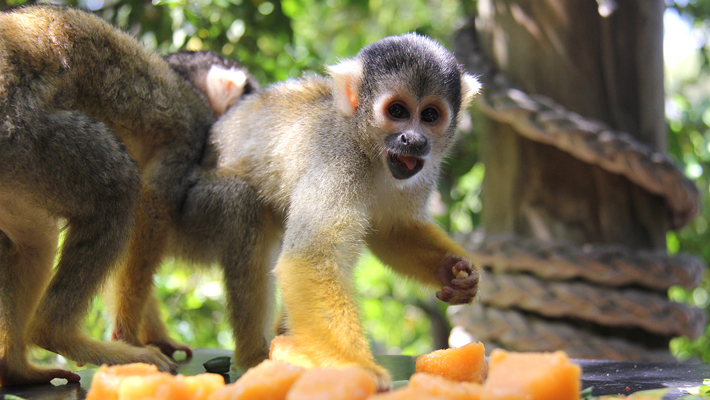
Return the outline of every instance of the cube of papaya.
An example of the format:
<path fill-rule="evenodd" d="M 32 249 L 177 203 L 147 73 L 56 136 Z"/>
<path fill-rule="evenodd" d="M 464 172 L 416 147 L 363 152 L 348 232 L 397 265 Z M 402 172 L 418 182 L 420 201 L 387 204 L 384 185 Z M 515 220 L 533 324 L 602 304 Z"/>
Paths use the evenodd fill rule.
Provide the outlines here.
<path fill-rule="evenodd" d="M 482 400 L 545 400 L 549 399 L 562 400 L 579 400 L 581 384 L 581 367 L 570 360 L 564 352 L 560 351 L 552 353 L 518 353 L 497 349 L 490 354 L 488 376 L 483 386 L 481 396 Z"/>
<path fill-rule="evenodd" d="M 449 380 L 438 375 L 434 375 L 426 373 L 416 373 L 410 377 L 408 387 L 418 392 L 425 392 L 432 395 L 439 396 L 452 400 L 480 400 L 482 389 L 482 384 L 470 382 L 460 382 Z"/>
<path fill-rule="evenodd" d="M 433 394 L 408 387 L 405 387 L 387 392 L 374 395 L 368 398 L 368 400 L 450 400 L 446 397 L 434 395 Z"/>
<path fill-rule="evenodd" d="M 454 348 L 438 350 L 417 357 L 416 362 L 415 371 L 434 375 L 438 375 L 450 380 L 462 382 L 469 382 L 482 383 L 487 373 L 487 367 L 485 357 L 485 350 L 482 343 L 471 343 L 459 348 Z"/>
<path fill-rule="evenodd" d="M 293 383 L 305 372 L 304 368 L 281 361 L 266 360 L 256 366 L 251 368 L 234 383 L 226 385 L 213 393 L 208 400 L 284 400 Z"/>
<path fill-rule="evenodd" d="M 306 371 L 294 384 L 286 397 L 286 400 L 314 400 L 318 399 L 339 400 L 365 400 L 376 392 L 376 384 L 373 376 L 363 368 L 357 367 L 348 367 L 343 369 L 329 368 L 318 368 Z"/>
<path fill-rule="evenodd" d="M 141 363 L 136 363 L 109 367 L 104 365 L 93 377 L 91 386 L 86 398 L 90 400 L 142 400 L 155 399 L 186 400 L 207 400 L 208 396 L 218 388 L 224 386 L 224 380 L 222 376 L 208 373 L 190 377 L 180 375 L 174 376 L 168 373 L 159 372 L 155 366 Z"/>

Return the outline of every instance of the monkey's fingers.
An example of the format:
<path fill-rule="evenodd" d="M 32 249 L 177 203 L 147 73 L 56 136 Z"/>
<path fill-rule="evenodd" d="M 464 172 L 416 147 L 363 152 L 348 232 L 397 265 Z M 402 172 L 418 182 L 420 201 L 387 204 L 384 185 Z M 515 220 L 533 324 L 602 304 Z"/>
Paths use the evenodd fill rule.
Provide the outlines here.
<path fill-rule="evenodd" d="M 471 302 L 475 296 L 477 292 L 477 286 L 475 286 L 471 289 L 465 290 L 458 290 L 453 288 L 449 286 L 444 286 L 442 290 L 436 293 L 437 298 L 442 301 L 449 303 L 450 305 L 467 304 Z"/>
<path fill-rule="evenodd" d="M 448 286 L 444 286 L 441 291 L 436 292 L 436 297 L 440 300 L 448 303 L 453 297 L 455 293 L 454 289 Z"/>
<path fill-rule="evenodd" d="M 159 348 L 161 352 L 169 357 L 173 357 L 176 351 L 182 351 L 186 353 L 186 358 L 187 360 L 191 359 L 193 354 L 191 349 L 187 345 L 175 342 L 171 340 L 163 340 L 161 341 L 150 341 L 146 344 L 155 346 Z"/>
<path fill-rule="evenodd" d="M 452 268 L 452 274 L 458 278 L 463 278 L 467 277 L 473 273 L 475 273 L 475 269 L 472 264 L 470 260 L 466 259 L 459 259 Z"/>
<path fill-rule="evenodd" d="M 451 282 L 451 287 L 458 290 L 468 290 L 475 289 L 473 293 L 477 292 L 477 288 L 479 283 L 479 277 L 478 272 L 474 271 L 466 276 L 467 277 L 454 279 Z"/>
<path fill-rule="evenodd" d="M 156 346 L 149 345 L 144 348 L 151 352 L 145 360 L 138 360 L 138 362 L 144 362 L 156 365 L 158 369 L 165 372 L 169 372 L 175 374 L 177 371 L 178 365 L 170 358 L 160 351 Z"/>

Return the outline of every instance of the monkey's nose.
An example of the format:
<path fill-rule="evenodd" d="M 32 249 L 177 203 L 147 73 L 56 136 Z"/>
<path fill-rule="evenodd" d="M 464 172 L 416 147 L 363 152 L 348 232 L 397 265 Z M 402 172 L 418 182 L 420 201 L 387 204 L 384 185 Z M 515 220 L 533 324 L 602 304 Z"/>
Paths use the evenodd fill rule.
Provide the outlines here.
<path fill-rule="evenodd" d="M 400 144 L 404 146 L 405 153 L 419 156 L 423 156 L 427 154 L 429 149 L 429 145 L 428 140 L 425 136 L 420 133 L 412 131 L 402 132 L 398 137 Z"/>

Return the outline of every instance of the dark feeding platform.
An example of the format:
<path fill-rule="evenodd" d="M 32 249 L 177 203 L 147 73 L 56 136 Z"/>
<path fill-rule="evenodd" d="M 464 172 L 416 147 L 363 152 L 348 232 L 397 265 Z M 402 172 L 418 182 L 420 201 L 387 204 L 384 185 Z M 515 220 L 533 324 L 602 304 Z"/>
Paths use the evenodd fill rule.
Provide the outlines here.
<path fill-rule="evenodd" d="M 583 367 L 582 388 L 592 387 L 592 396 L 611 395 L 627 395 L 638 391 L 670 388 L 663 399 L 678 399 L 688 394 L 687 390 L 701 385 L 704 379 L 710 378 L 710 365 L 698 363 L 665 363 L 621 362 L 590 360 L 574 360 Z M 34 385 L 0 388 L 0 396 L 11 394 L 30 400 L 80 400 L 85 398 L 90 387 L 92 378 L 97 369 L 91 368 L 79 372 L 82 378 L 80 383 L 52 385 Z M 389 370 L 397 386 L 403 385 L 405 380 L 414 372 L 415 357 L 382 355 L 377 357 L 378 362 Z M 212 358 L 231 355 L 232 351 L 213 349 L 195 349 L 192 360 L 180 362 L 178 373 L 190 376 L 206 372 L 202 364 Z M 224 375 L 226 382 L 234 382 L 239 375 L 233 371 Z"/>

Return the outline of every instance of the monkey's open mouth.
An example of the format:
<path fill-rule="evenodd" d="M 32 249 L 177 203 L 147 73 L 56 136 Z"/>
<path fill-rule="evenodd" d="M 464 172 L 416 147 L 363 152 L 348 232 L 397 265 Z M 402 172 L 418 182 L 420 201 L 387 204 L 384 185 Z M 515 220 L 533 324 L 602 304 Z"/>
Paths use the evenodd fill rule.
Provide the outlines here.
<path fill-rule="evenodd" d="M 388 150 L 387 155 L 388 166 L 394 178 L 400 180 L 408 179 L 418 173 L 423 167 L 424 163 L 424 159 L 415 156 L 392 152 Z"/>

